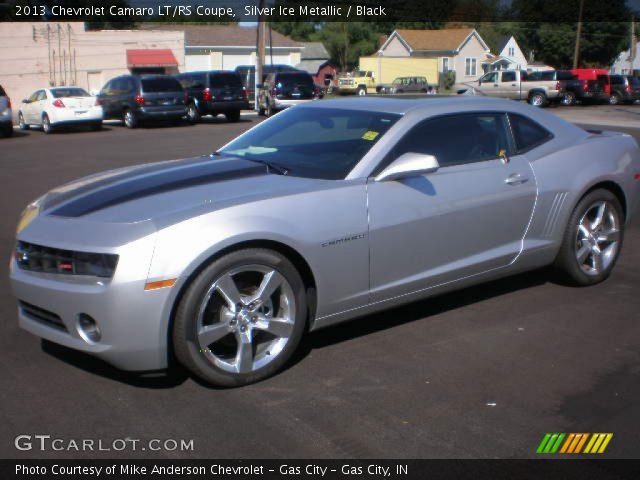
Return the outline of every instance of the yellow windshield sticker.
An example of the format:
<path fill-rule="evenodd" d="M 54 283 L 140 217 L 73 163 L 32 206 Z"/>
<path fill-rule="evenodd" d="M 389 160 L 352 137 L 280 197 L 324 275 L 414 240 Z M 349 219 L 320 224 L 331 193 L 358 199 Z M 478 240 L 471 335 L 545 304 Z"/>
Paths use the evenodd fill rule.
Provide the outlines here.
<path fill-rule="evenodd" d="M 379 134 L 379 132 L 373 131 L 368 131 L 363 134 L 362 139 L 366 140 L 371 141 L 375 140 Z"/>

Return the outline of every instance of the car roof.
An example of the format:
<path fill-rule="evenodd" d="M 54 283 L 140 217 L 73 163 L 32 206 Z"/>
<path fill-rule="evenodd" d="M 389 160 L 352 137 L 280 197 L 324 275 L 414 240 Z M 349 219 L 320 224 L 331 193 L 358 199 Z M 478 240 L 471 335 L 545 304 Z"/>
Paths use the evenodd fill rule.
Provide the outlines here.
<path fill-rule="evenodd" d="M 335 108 L 374 111 L 385 113 L 401 114 L 402 115 L 410 112 L 427 111 L 435 107 L 442 107 L 451 106 L 453 111 L 462 111 L 466 109 L 479 110 L 483 109 L 492 110 L 504 109 L 506 111 L 522 110 L 527 108 L 515 101 L 494 98 L 469 95 L 460 95 L 440 96 L 436 95 L 428 96 L 405 95 L 401 96 L 384 96 L 348 97 L 336 99 L 328 99 L 321 102 L 313 102 L 313 107 L 326 108 Z"/>

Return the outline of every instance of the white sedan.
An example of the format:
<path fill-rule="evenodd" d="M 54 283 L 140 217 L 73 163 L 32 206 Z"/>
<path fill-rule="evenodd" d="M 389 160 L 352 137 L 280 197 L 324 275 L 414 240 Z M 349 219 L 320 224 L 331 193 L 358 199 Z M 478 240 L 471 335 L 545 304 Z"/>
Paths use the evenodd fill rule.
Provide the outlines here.
<path fill-rule="evenodd" d="M 96 131 L 102 127 L 103 113 L 99 100 L 80 87 L 73 87 L 69 86 L 40 89 L 31 94 L 27 99 L 23 100 L 18 115 L 20 129 L 26 130 L 33 125 L 42 126 L 44 133 L 52 133 L 55 128 L 64 125 L 75 125 L 79 124 L 88 125 Z"/>

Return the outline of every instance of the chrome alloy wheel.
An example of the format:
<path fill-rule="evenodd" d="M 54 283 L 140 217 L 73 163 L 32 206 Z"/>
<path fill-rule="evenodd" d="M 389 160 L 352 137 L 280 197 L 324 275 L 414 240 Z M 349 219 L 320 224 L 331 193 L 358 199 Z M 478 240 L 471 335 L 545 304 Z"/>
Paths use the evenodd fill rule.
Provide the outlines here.
<path fill-rule="evenodd" d="M 586 275 L 595 276 L 606 270 L 615 259 L 619 248 L 620 240 L 620 221 L 617 211 L 609 202 L 602 200 L 596 202 L 590 206 L 580 220 L 577 231 L 575 245 L 575 256 L 579 266 Z"/>
<path fill-rule="evenodd" d="M 224 371 L 232 373 L 249 373 L 264 367 L 278 357 L 286 345 L 293 332 L 296 308 L 294 291 L 289 283 L 278 271 L 264 265 L 252 264 L 235 268 L 223 274 L 216 279 L 205 294 L 199 307 L 197 323 L 197 339 L 201 352 L 210 363 Z"/>

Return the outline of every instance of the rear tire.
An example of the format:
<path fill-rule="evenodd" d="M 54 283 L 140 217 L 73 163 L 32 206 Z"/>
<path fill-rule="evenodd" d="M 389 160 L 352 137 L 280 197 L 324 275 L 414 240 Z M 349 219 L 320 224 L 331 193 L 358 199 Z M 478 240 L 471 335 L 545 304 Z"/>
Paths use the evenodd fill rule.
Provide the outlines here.
<path fill-rule="evenodd" d="M 624 231 L 624 216 L 620 203 L 615 195 L 608 190 L 600 189 L 591 192 L 581 199 L 570 216 L 559 252 L 553 266 L 572 284 L 578 286 L 588 286 L 604 281 L 610 274 L 616 262 L 623 243 Z"/>
<path fill-rule="evenodd" d="M 610 105 L 619 105 L 621 102 L 621 98 L 619 94 L 615 93 L 612 93 L 609 100 Z"/>
<path fill-rule="evenodd" d="M 530 105 L 538 107 L 544 107 L 547 103 L 547 98 L 545 93 L 541 92 L 534 92 L 529 95 L 528 102 Z"/>
<path fill-rule="evenodd" d="M 304 285 L 299 274 L 291 262 L 281 254 L 267 249 L 245 249 L 228 254 L 212 262 L 191 282 L 178 305 L 172 335 L 174 349 L 177 360 L 197 377 L 212 385 L 226 387 L 240 386 L 259 381 L 272 375 L 281 369 L 294 353 L 306 328 L 307 306 Z"/>
<path fill-rule="evenodd" d="M 54 128 L 51 124 L 50 120 L 47 114 L 44 114 L 42 118 L 42 127 L 45 134 L 50 134 L 54 132 Z"/>
<path fill-rule="evenodd" d="M 139 124 L 139 122 L 134 112 L 130 109 L 126 109 L 123 113 L 123 119 L 124 123 L 127 128 L 132 129 L 136 128 Z"/>
<path fill-rule="evenodd" d="M 101 130 L 103 125 L 102 122 L 98 122 L 100 123 L 95 123 L 90 125 L 90 130 L 93 131 L 99 131 Z"/>
<path fill-rule="evenodd" d="M 273 116 L 275 112 L 270 102 L 267 99 L 266 108 L 266 116 L 269 117 Z"/>
<path fill-rule="evenodd" d="M 5 137 L 11 137 L 13 134 L 13 125 L 10 123 L 8 124 L 2 128 L 2 132 Z"/>
<path fill-rule="evenodd" d="M 224 114 L 228 122 L 237 122 L 240 120 L 241 114 L 240 110 L 233 110 L 235 111 L 231 111 Z"/>
<path fill-rule="evenodd" d="M 198 110 L 196 105 L 193 102 L 189 104 L 187 111 L 187 117 L 189 121 L 189 123 L 194 124 L 195 124 L 201 121 L 201 116 Z"/>

